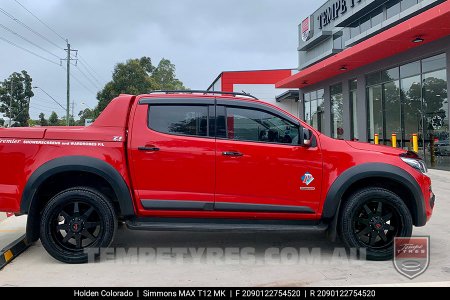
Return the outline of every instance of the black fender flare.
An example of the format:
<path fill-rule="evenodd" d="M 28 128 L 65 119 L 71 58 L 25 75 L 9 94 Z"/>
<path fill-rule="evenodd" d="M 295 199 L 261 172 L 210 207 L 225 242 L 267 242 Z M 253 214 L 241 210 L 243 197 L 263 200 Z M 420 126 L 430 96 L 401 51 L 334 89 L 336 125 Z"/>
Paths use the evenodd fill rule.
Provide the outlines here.
<path fill-rule="evenodd" d="M 425 225 L 427 219 L 426 214 L 425 204 L 421 188 L 413 176 L 401 168 L 396 166 L 384 163 L 364 163 L 350 168 L 342 173 L 332 184 L 328 192 L 324 202 L 322 214 L 322 219 L 331 223 L 330 229 L 335 231 L 341 202 L 344 194 L 353 184 L 360 180 L 373 177 L 384 178 L 391 180 L 396 184 L 401 185 L 409 190 L 414 198 L 410 199 L 413 210 L 411 213 L 414 225 L 419 226 Z"/>
<path fill-rule="evenodd" d="M 30 210 L 32 203 L 41 184 L 51 177 L 59 173 L 70 171 L 88 172 L 102 177 L 110 183 L 114 191 L 117 196 L 122 216 L 134 216 L 134 207 L 129 188 L 123 178 L 116 169 L 109 164 L 99 159 L 85 156 L 68 156 L 51 160 L 47 162 L 34 171 L 26 183 L 21 200 L 21 212 L 27 214 Z"/>
<path fill-rule="evenodd" d="M 22 214 L 28 214 L 27 229 L 27 240 L 31 242 L 38 239 L 39 229 L 35 227 L 39 212 L 33 204 L 36 198 L 39 187 L 49 178 L 60 173 L 71 171 L 77 171 L 91 173 L 99 176 L 105 179 L 112 187 L 117 197 L 121 217 L 130 217 L 135 215 L 135 210 L 130 190 L 124 179 L 116 169 L 109 164 L 99 159 L 86 156 L 66 156 L 48 161 L 35 170 L 29 178 L 24 188 L 22 196 L 20 209 Z"/>

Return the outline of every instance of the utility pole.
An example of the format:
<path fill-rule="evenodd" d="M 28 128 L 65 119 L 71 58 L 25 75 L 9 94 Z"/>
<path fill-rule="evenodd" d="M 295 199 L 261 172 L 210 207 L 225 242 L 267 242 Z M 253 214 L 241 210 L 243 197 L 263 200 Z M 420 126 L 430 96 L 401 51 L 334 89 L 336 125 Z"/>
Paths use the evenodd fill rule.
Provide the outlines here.
<path fill-rule="evenodd" d="M 71 106 L 71 116 L 74 120 L 74 108 L 75 104 L 73 100 Z"/>
<path fill-rule="evenodd" d="M 67 47 L 68 48 L 64 49 L 67 53 L 67 58 L 61 60 L 66 60 L 66 64 L 67 64 L 66 68 L 67 74 L 67 89 L 66 118 L 66 125 L 69 126 L 70 124 L 69 120 L 70 114 L 70 67 L 71 63 L 70 63 L 72 60 L 77 61 L 77 59 L 72 59 L 71 56 L 71 52 L 76 52 L 76 54 L 78 50 L 72 50 L 69 42 L 66 38 Z"/>
<path fill-rule="evenodd" d="M 11 93 L 10 97 L 9 112 L 9 128 L 11 128 L 12 122 L 12 109 L 13 93 L 13 77 L 11 77 Z"/>

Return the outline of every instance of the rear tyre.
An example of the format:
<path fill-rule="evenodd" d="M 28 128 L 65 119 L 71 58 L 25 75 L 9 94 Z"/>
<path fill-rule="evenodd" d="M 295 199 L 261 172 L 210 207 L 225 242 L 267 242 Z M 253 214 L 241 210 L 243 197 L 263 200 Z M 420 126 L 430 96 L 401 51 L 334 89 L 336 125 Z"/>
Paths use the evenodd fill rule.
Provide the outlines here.
<path fill-rule="evenodd" d="M 84 263 L 88 261 L 88 254 L 86 249 L 91 248 L 93 249 L 107 247 L 112 243 L 117 227 L 117 220 L 114 209 L 110 201 L 102 194 L 92 189 L 81 187 L 68 189 L 58 194 L 51 199 L 44 209 L 41 220 L 40 231 L 40 236 L 42 244 L 49 254 L 59 261 L 67 263 Z"/>
<path fill-rule="evenodd" d="M 400 197 L 388 190 L 380 188 L 368 188 L 357 192 L 351 196 L 344 204 L 340 217 L 339 223 L 340 234 L 343 241 L 348 248 L 366 248 L 367 259 L 372 260 L 387 260 L 393 258 L 394 237 L 410 237 L 412 233 L 412 220 L 411 215 L 407 207 Z"/>

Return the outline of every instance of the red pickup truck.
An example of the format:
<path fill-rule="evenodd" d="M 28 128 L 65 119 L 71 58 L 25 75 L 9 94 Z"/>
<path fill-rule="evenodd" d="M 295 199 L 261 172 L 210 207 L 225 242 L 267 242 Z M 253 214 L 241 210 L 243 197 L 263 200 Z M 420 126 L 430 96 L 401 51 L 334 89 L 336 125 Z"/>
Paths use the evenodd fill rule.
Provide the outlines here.
<path fill-rule="evenodd" d="M 368 259 L 381 260 L 392 258 L 394 236 L 411 236 L 413 226 L 424 226 L 431 215 L 435 199 L 424 162 L 414 153 L 388 147 L 333 139 L 322 134 L 292 115 L 276 107 L 241 94 L 191 91 L 185 92 L 165 91 L 136 96 L 122 95 L 113 100 L 90 127 L 47 127 L 0 129 L 0 211 L 28 214 L 27 237 L 29 243 L 41 239 L 43 246 L 54 258 L 67 263 L 87 262 L 86 248 L 109 247 L 120 221 L 132 230 L 189 230 L 206 231 L 269 230 L 290 231 L 311 228 L 326 230 L 332 238 L 339 236 L 348 248 L 365 248 Z"/>

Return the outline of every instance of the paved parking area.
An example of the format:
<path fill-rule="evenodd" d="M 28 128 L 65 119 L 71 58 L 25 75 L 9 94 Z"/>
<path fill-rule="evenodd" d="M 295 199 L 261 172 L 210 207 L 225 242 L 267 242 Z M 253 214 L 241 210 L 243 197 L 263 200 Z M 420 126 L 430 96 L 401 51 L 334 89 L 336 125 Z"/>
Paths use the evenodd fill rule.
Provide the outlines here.
<path fill-rule="evenodd" d="M 69 265 L 58 262 L 47 254 L 40 243 L 36 243 L 0 272 L 0 286 L 179 286 L 316 286 L 409 284 L 450 286 L 450 228 L 447 223 L 450 212 L 450 172 L 430 170 L 437 199 L 436 209 L 433 218 L 427 226 L 422 228 L 415 228 L 414 235 L 431 235 L 431 260 L 429 269 L 422 275 L 411 281 L 396 272 L 391 261 L 381 262 L 363 262 L 347 257 L 335 247 L 343 247 L 338 243 L 330 243 L 322 233 L 314 232 L 288 233 L 200 233 L 176 232 L 138 232 L 120 228 L 113 246 L 117 248 L 117 253 L 104 253 L 104 261 L 80 265 Z M 205 260 L 193 254 L 199 254 L 202 249 L 211 251 Z M 182 261 L 176 251 L 189 251 L 190 256 Z M 284 259 L 281 263 L 275 249 L 284 250 Z M 7 221 L 22 226 L 23 217 Z M 241 251 L 239 256 L 235 251 Z M 155 255 L 159 258 L 156 262 Z"/>

